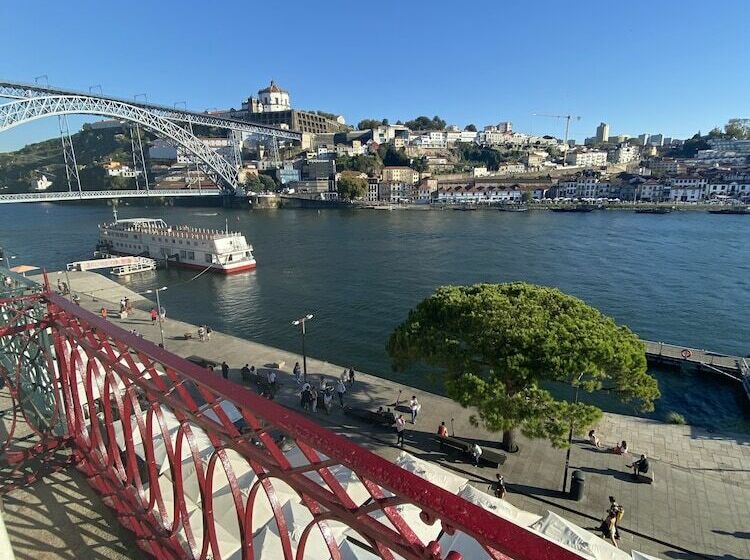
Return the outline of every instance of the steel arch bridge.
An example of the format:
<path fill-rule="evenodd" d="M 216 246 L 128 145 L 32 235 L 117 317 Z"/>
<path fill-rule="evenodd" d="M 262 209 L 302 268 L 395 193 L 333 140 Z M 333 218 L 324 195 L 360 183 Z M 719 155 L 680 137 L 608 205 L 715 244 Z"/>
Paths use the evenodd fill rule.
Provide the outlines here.
<path fill-rule="evenodd" d="M 138 124 L 160 136 L 170 139 L 196 156 L 215 176 L 216 181 L 226 193 L 233 194 L 238 184 L 238 169 L 215 151 L 206 145 L 188 130 L 172 121 L 145 108 L 117 100 L 79 95 L 43 95 L 14 100 L 0 106 L 0 133 L 19 125 L 46 117 L 79 114 L 97 115 L 124 120 Z"/>

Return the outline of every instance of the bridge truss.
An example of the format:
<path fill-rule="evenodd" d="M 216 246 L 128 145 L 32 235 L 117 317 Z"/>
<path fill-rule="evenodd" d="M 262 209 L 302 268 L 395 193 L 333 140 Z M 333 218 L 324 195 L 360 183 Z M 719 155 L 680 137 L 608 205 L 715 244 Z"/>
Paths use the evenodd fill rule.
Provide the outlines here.
<path fill-rule="evenodd" d="M 141 126 L 164 138 L 168 139 L 187 150 L 206 173 L 226 194 L 235 194 L 239 185 L 238 180 L 240 144 L 244 135 L 255 135 L 270 138 L 274 143 L 280 140 L 300 141 L 300 133 L 274 127 L 253 124 L 245 121 L 112 97 L 10 81 L 0 81 L 0 98 L 12 99 L 7 103 L 0 105 L 0 132 L 37 119 L 55 115 L 59 117 L 69 191 L 81 190 L 75 154 L 67 125 L 67 114 L 88 114 L 109 117 L 132 123 L 131 137 L 135 171 L 141 172 L 145 190 L 149 190 L 149 186 L 140 131 Z M 226 129 L 230 138 L 238 144 L 232 146 L 232 162 L 228 160 L 206 145 L 193 134 L 193 127 L 197 125 Z M 136 180 L 139 190 L 141 179 L 137 174 Z"/>
<path fill-rule="evenodd" d="M 441 536 L 463 533 L 491 558 L 529 560 L 581 560 L 575 553 L 458 497 L 331 432 L 300 415 L 178 357 L 94 315 L 56 293 L 0 269 L 0 373 L 15 401 L 14 413 L 31 424 L 40 442 L 24 453 L 13 454 L 13 428 L 0 451 L 20 467 L 51 450 L 69 447 L 72 461 L 148 554 L 159 559 L 188 558 L 279 558 L 302 560 L 306 558 L 342 558 L 343 550 L 352 542 L 383 559 L 461 560 L 461 554 L 440 547 Z M 35 473 L 17 477 L 9 486 L 19 486 L 39 475 Z"/>

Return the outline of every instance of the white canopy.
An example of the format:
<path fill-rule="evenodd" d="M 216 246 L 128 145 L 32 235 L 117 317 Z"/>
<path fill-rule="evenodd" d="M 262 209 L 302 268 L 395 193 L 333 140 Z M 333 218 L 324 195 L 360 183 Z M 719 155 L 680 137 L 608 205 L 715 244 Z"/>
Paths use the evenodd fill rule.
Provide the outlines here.
<path fill-rule="evenodd" d="M 520 526 L 527 527 L 539 520 L 541 516 L 520 509 L 503 499 L 497 498 L 479 490 L 468 484 L 457 494 L 461 497 L 489 511 L 502 518 L 512 522 Z"/>
<path fill-rule="evenodd" d="M 630 555 L 608 543 L 592 533 L 572 523 L 548 510 L 544 516 L 530 527 L 553 541 L 571 548 L 585 557 L 597 560 L 630 560 Z"/>
<path fill-rule="evenodd" d="M 468 479 L 454 474 L 443 468 L 431 463 L 418 458 L 406 452 L 401 452 L 395 462 L 399 466 L 450 492 L 456 494 L 468 483 Z"/>
<path fill-rule="evenodd" d="M 444 534 L 439 541 L 444 555 L 451 551 L 455 551 L 461 554 L 462 558 L 474 560 L 492 560 L 492 558 L 482 546 L 473 538 L 462 532 L 457 532 L 453 535 Z"/>

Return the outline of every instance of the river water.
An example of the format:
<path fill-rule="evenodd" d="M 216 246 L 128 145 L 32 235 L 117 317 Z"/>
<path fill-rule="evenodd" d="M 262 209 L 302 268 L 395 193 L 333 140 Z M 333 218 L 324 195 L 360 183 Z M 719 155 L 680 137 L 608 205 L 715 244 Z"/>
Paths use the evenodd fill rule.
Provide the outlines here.
<path fill-rule="evenodd" d="M 746 216 L 718 216 L 700 212 L 677 212 L 662 216 L 619 211 L 566 214 L 538 211 L 524 213 L 431 211 L 270 210 L 264 211 L 182 208 L 147 208 L 127 206 L 120 209 L 120 217 L 162 217 L 169 223 L 223 229 L 226 223 L 245 234 L 254 247 L 259 268 L 253 272 L 227 277 L 207 273 L 191 281 L 197 272 L 172 268 L 122 281 L 137 291 L 167 284 L 162 302 L 171 316 L 286 349 L 300 349 L 299 331 L 289 321 L 312 312 L 307 339 L 308 355 L 434 390 L 440 390 L 426 374 L 393 374 L 384 347 L 388 335 L 414 305 L 440 285 L 452 283 L 527 281 L 557 287 L 581 298 L 630 327 L 643 338 L 741 355 L 750 353 L 750 219 Z M 97 224 L 112 219 L 108 207 L 41 204 L 0 205 L 0 244 L 19 256 L 15 261 L 59 270 L 68 262 L 89 258 L 97 239 Z M 652 416 L 662 420 L 669 411 L 681 412 L 690 423 L 715 429 L 750 431 L 750 411 L 740 386 L 709 374 L 654 370 L 663 393 Z M 634 410 L 599 394 L 589 397 L 607 410 L 635 415 Z"/>

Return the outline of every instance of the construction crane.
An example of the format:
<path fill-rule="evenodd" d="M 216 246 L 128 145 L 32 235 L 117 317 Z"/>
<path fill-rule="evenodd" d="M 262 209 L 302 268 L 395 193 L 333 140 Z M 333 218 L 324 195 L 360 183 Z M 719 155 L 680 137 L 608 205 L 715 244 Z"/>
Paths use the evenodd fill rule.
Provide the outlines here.
<path fill-rule="evenodd" d="M 572 118 L 578 121 L 582 118 L 580 116 L 572 115 L 560 115 L 541 113 L 532 113 L 532 117 L 536 116 L 539 117 L 545 117 L 561 119 L 565 119 L 566 121 L 564 139 L 564 150 L 567 154 L 568 147 L 568 143 L 569 127 Z M 563 165 L 565 165 L 565 157 L 563 160 Z"/>

